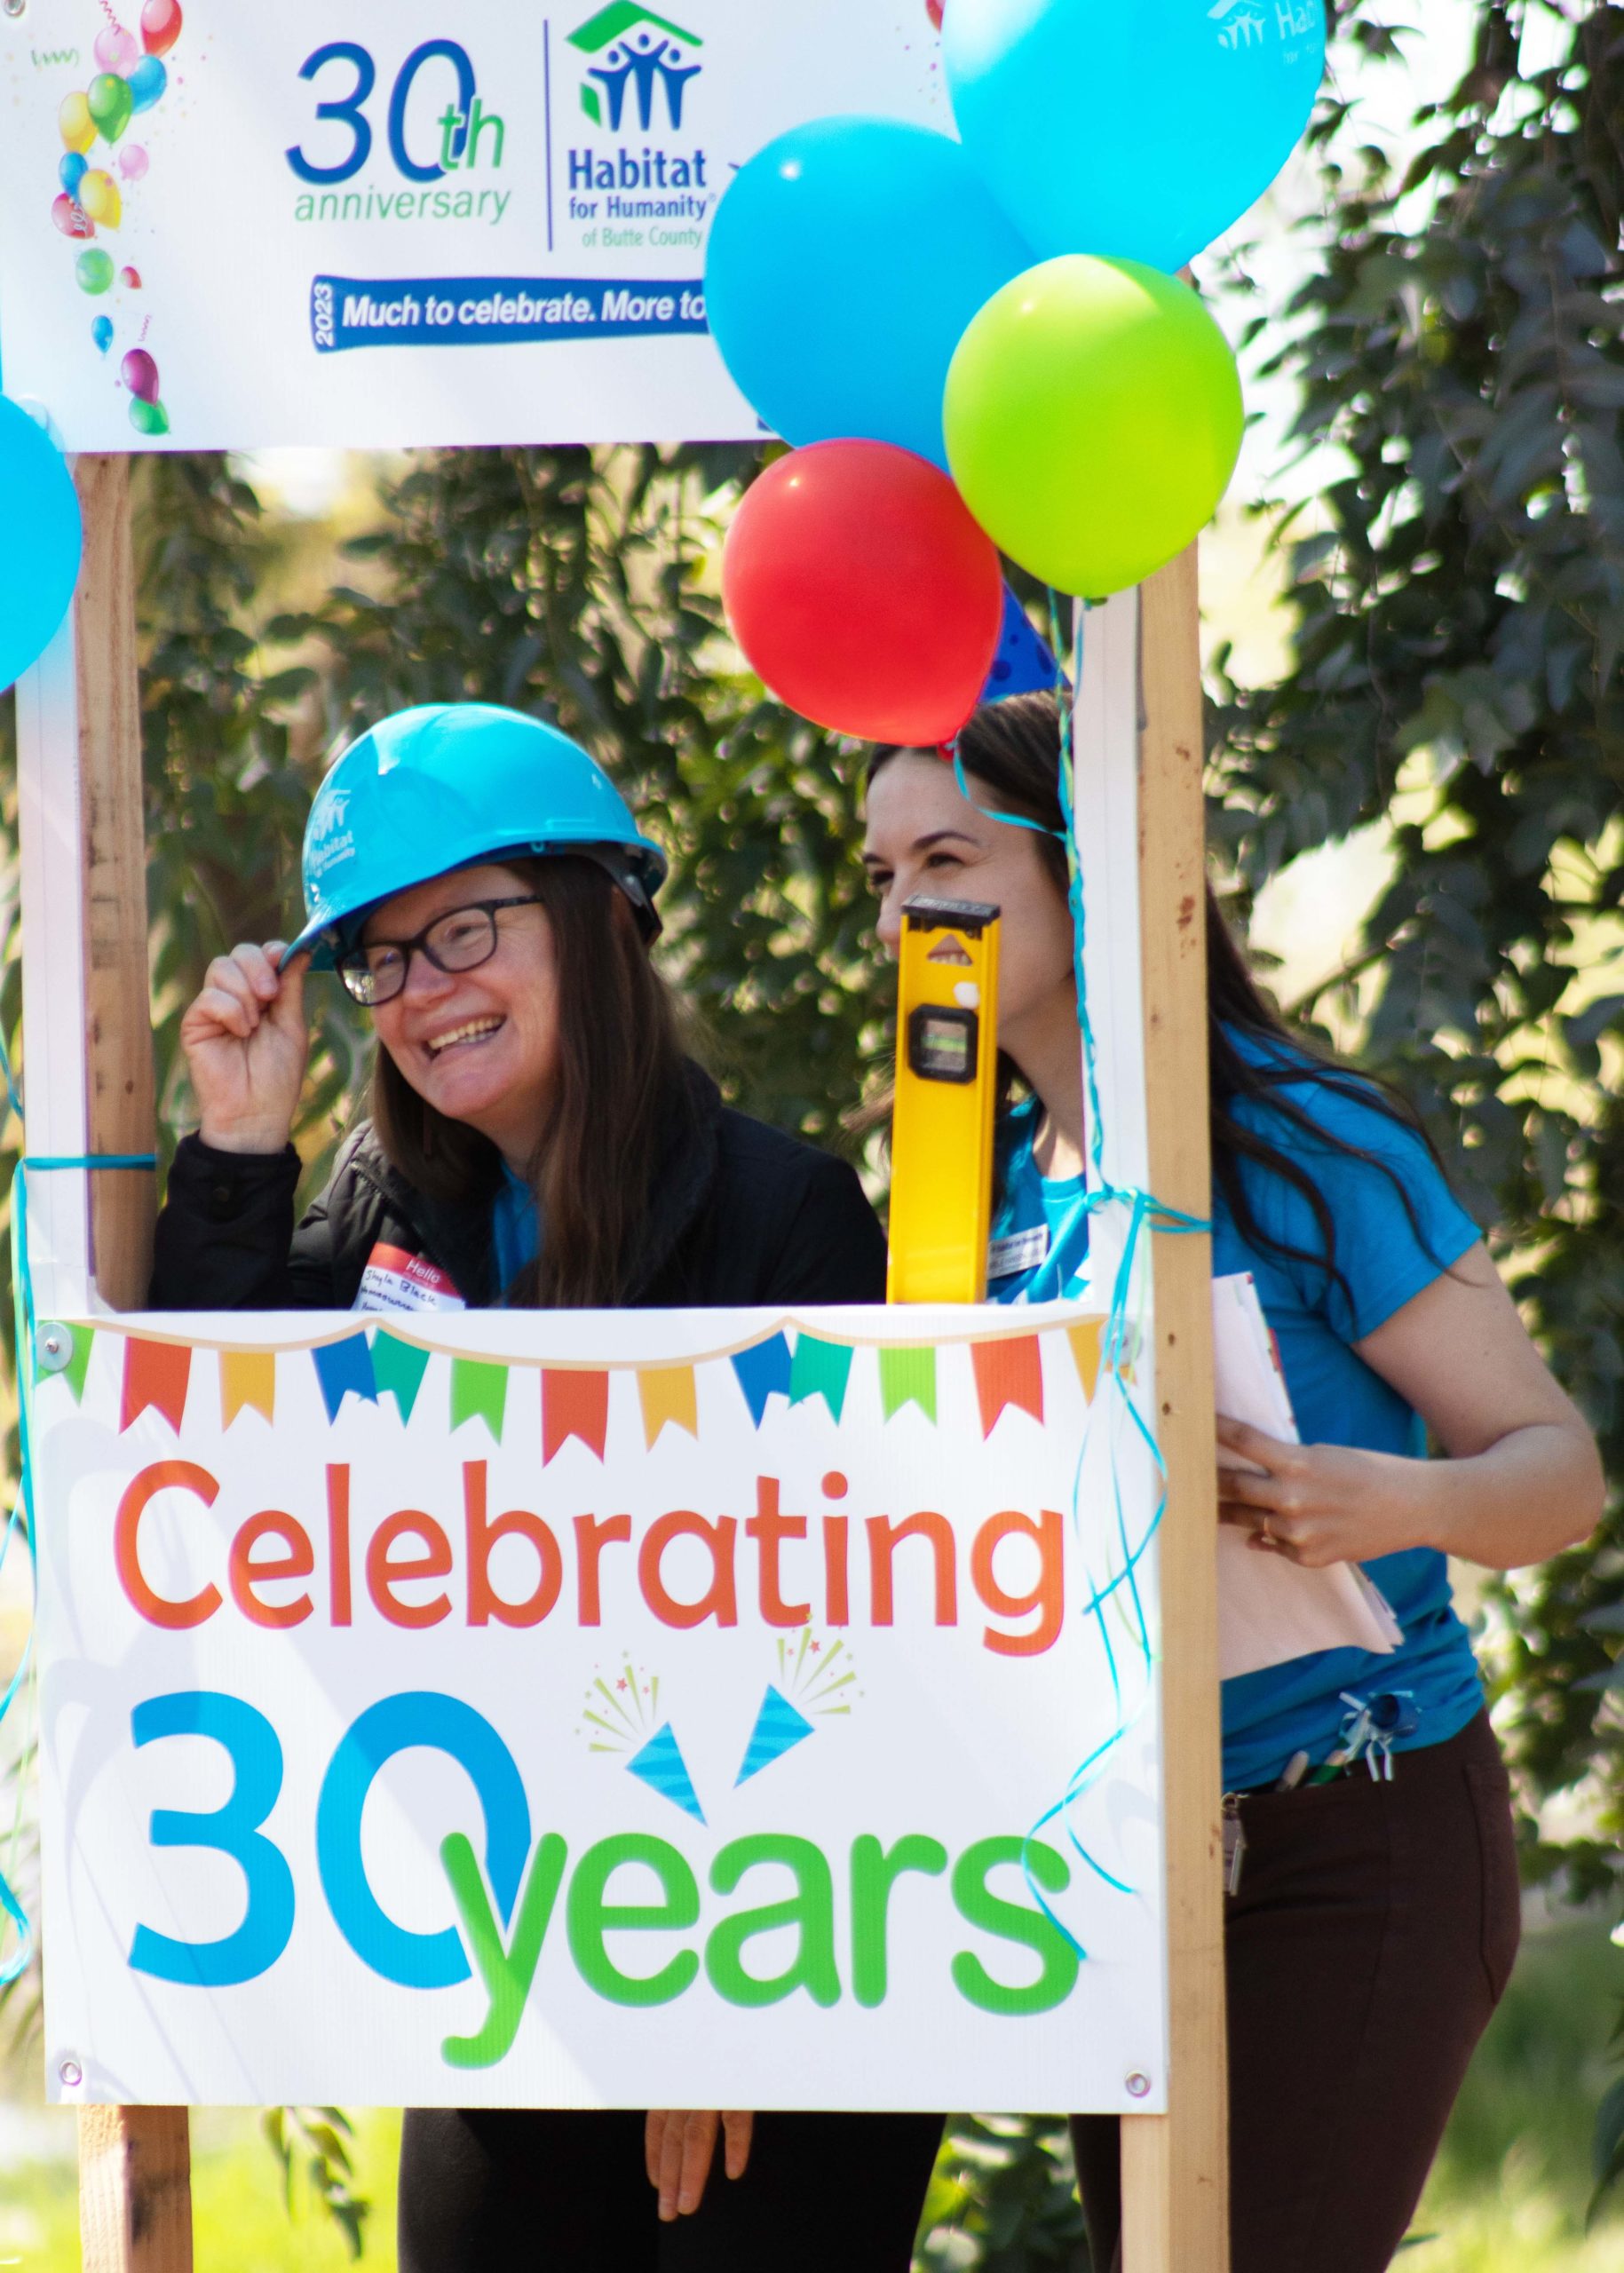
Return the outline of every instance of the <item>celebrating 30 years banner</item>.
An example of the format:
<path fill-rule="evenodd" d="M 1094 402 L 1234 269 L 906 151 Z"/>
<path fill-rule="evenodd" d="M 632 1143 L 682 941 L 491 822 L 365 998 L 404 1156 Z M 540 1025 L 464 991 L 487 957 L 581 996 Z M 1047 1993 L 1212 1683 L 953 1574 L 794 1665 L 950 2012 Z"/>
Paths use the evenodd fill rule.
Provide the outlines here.
<path fill-rule="evenodd" d="M 1008 1311 L 448 1315 L 361 1323 L 303 1317 L 109 1318 L 59 1329 L 34 1402 L 41 1580 L 47 2077 L 57 2097 L 119 2102 L 1143 2108 L 1164 2104 L 1164 1976 L 1154 1680 L 1153 1478 L 1129 1429 L 1113 1448 L 1097 1319 L 1060 1305 Z"/>
<path fill-rule="evenodd" d="M 8 394 L 42 403 L 67 451 L 329 445 L 366 447 L 757 436 L 760 424 L 727 376 L 705 329 L 703 249 L 719 195 L 742 162 L 784 129 L 828 112 L 860 111 L 947 124 L 926 0 L 684 0 L 672 14 L 626 0 L 535 8 L 508 0 L 287 1 L 253 9 L 228 1 L 32 0 L 0 23 L 0 368 Z"/>

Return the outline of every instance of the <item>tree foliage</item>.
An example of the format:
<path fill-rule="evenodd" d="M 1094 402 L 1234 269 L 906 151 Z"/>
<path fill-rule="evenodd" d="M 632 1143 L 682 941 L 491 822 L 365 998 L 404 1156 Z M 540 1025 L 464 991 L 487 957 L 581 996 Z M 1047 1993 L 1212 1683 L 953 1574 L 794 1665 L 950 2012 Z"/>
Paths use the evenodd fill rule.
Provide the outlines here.
<path fill-rule="evenodd" d="M 1291 669 L 1271 687 L 1221 686 L 1212 717 L 1216 834 L 1252 887 L 1296 854 L 1390 816 L 1393 869 L 1351 963 L 1302 1008 L 1325 1013 L 1342 989 L 1366 1019 L 1367 1060 L 1401 1081 L 1465 1165 L 1469 1192 L 1533 1331 L 1598 1430 L 1612 1471 L 1624 1465 L 1624 1120 L 1616 1092 L 1623 1033 L 1624 883 L 1624 399 L 1620 224 L 1624 183 L 1624 5 L 1527 7 L 1491 0 L 1477 11 L 1470 67 L 1447 99 L 1420 115 L 1420 152 L 1400 174 L 1375 147 L 1348 152 L 1348 122 L 1334 102 L 1319 121 L 1326 215 L 1309 223 L 1319 257 L 1289 307 L 1270 368 L 1296 383 L 1296 440 L 1334 463 L 1310 508 L 1285 517 L 1295 630 Z M 1597 1540 L 1500 1588 L 1493 1654 L 1511 1750 L 1533 1797 L 1589 1779 L 1598 1811 L 1585 1834 L 1533 1858 L 1585 1892 L 1616 1872 L 1623 1823 L 1624 1539 L 1616 1506 Z M 1349 33 L 1379 53 L 1396 35 L 1367 8 Z M 1549 64 L 1518 69 L 1536 36 L 1560 49 Z"/>

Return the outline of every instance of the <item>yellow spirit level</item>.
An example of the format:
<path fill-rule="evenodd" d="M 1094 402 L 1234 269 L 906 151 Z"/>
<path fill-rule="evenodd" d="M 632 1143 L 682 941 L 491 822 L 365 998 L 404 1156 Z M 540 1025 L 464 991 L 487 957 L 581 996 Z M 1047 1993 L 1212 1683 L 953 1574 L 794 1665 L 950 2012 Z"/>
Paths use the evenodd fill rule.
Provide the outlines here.
<path fill-rule="evenodd" d="M 982 904 L 917 897 L 904 904 L 900 956 L 887 1301 L 977 1303 L 985 1297 L 990 1217 L 996 1077 L 999 908 Z"/>

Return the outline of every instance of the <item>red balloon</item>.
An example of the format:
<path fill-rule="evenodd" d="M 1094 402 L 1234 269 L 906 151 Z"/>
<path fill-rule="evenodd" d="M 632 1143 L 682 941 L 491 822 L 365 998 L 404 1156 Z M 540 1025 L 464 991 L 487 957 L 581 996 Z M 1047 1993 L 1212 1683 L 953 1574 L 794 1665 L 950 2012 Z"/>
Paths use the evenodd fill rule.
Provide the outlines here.
<path fill-rule="evenodd" d="M 129 289 L 140 289 L 142 281 L 139 272 L 134 266 L 126 265 L 119 271 L 119 281 Z"/>
<path fill-rule="evenodd" d="M 147 402 L 156 402 L 159 391 L 159 372 L 154 360 L 146 349 L 138 347 L 128 352 L 122 360 L 121 375 L 124 384 L 134 396 Z"/>
<path fill-rule="evenodd" d="M 145 0 L 140 17 L 142 44 L 147 54 L 161 57 L 167 53 L 176 43 L 182 27 L 182 13 L 177 0 Z"/>
<path fill-rule="evenodd" d="M 96 234 L 93 223 L 76 201 L 65 193 L 60 193 L 53 200 L 51 210 L 53 223 L 64 234 L 75 239 L 92 239 Z"/>
<path fill-rule="evenodd" d="M 975 708 L 997 645 L 1003 614 L 1001 568 L 996 549 L 973 519 L 947 475 L 924 459 L 895 446 L 867 439 L 815 442 L 773 463 L 745 495 L 723 551 L 723 592 L 731 628 L 751 666 L 781 701 L 819 725 L 852 737 L 926 748 L 950 741 Z"/>

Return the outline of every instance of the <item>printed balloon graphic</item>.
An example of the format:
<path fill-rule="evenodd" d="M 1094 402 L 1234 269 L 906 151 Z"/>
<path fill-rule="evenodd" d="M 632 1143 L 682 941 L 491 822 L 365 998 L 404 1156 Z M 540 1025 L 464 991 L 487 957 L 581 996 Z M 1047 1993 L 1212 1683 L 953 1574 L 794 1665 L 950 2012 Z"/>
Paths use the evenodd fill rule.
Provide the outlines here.
<path fill-rule="evenodd" d="M 60 193 L 53 201 L 51 210 L 52 219 L 58 229 L 69 237 L 82 239 L 92 238 L 95 234 L 93 223 L 81 206 L 66 193 Z"/>
<path fill-rule="evenodd" d="M 65 191 L 71 196 L 76 196 L 78 186 L 87 169 L 87 159 L 78 151 L 69 151 L 61 161 L 59 169 L 59 178 Z"/>
<path fill-rule="evenodd" d="M 135 114 L 140 114 L 151 109 L 164 93 L 167 84 L 167 73 L 164 65 L 154 57 L 150 55 L 142 58 L 129 75 L 127 82 Z"/>
<path fill-rule="evenodd" d="M 86 99 L 90 117 L 110 146 L 120 139 L 133 114 L 134 103 L 130 83 L 116 74 L 107 73 L 99 75 L 91 82 Z"/>
<path fill-rule="evenodd" d="M 148 154 L 141 145 L 126 145 L 119 156 L 119 170 L 126 180 L 136 181 L 143 178 L 148 170 L 149 162 Z"/>
<path fill-rule="evenodd" d="M 86 171 L 80 186 L 79 202 L 91 220 L 109 229 L 117 229 L 122 218 L 122 196 L 117 184 L 107 171 L 98 169 Z"/>
<path fill-rule="evenodd" d="M 159 372 L 154 358 L 145 348 L 135 348 L 125 353 L 121 367 L 121 378 L 132 395 L 149 404 L 156 404 L 159 392 Z"/>
<path fill-rule="evenodd" d="M 130 422 L 139 432 L 150 436 L 157 436 L 169 432 L 169 421 L 167 413 L 161 402 L 133 396 L 129 406 Z"/>
<path fill-rule="evenodd" d="M 113 340 L 115 329 L 112 320 L 104 314 L 93 320 L 91 329 L 92 339 L 100 353 L 106 354 Z"/>
<path fill-rule="evenodd" d="M 70 153 L 80 154 L 87 151 L 96 138 L 97 123 L 91 112 L 87 97 L 83 92 L 75 91 L 65 97 L 59 109 L 59 128 L 62 141 Z"/>
<path fill-rule="evenodd" d="M 139 271 L 131 265 L 126 265 L 119 270 L 119 282 L 129 289 L 141 289 L 142 281 Z"/>
<path fill-rule="evenodd" d="M 80 289 L 90 295 L 98 295 L 107 290 L 112 283 L 115 271 L 112 257 L 100 247 L 90 247 L 80 254 L 75 264 L 76 279 Z"/>
<path fill-rule="evenodd" d="M 149 56 L 162 56 L 174 46 L 182 28 L 182 12 L 177 0 L 145 0 L 140 19 L 142 44 Z"/>
<path fill-rule="evenodd" d="M 110 23 L 97 37 L 93 50 L 95 59 L 104 71 L 123 75 L 139 58 L 141 51 L 139 44 L 133 36 L 121 26 Z"/>
<path fill-rule="evenodd" d="M 944 13 L 943 0 L 926 0 L 926 12 L 932 25 L 939 32 L 942 28 Z"/>

